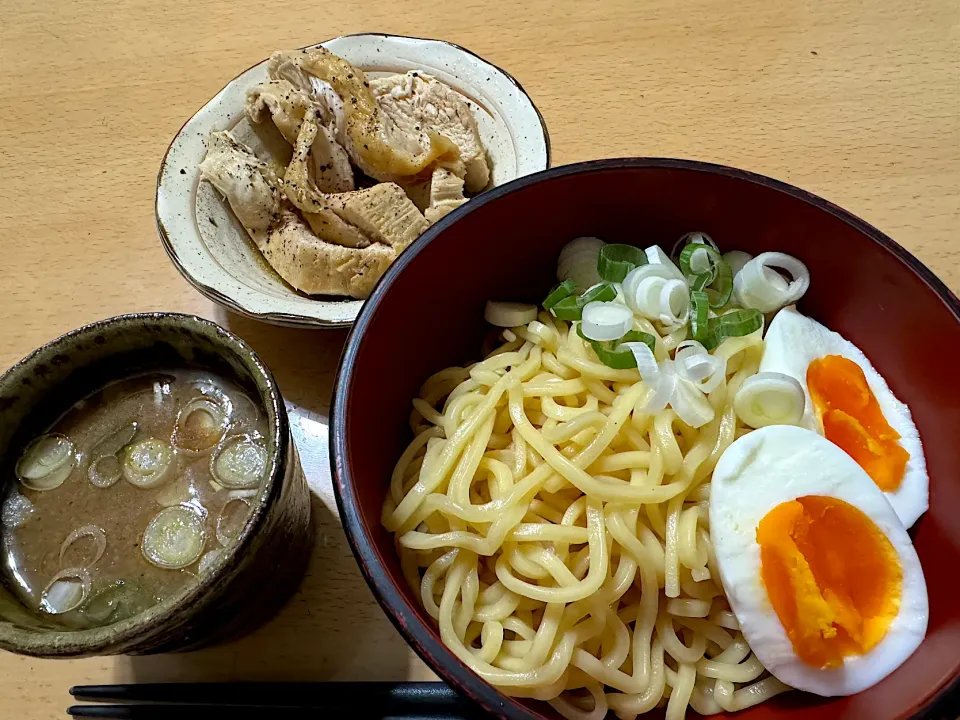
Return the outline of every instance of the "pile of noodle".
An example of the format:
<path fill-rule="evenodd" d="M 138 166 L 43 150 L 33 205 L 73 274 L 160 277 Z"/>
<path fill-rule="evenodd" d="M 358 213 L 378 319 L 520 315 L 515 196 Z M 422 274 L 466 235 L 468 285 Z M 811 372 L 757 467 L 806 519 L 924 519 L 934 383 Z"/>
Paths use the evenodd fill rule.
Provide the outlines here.
<path fill-rule="evenodd" d="M 726 340 L 712 353 L 726 360 L 725 380 L 707 396 L 716 412 L 713 420 L 696 430 L 683 423 L 669 407 L 653 415 L 643 412 L 649 391 L 636 371 L 607 368 L 569 325 L 542 311 L 537 322 L 502 333 L 507 342 L 470 368 L 447 368 L 428 379 L 414 403 L 411 424 L 415 437 L 396 465 L 381 521 L 395 535 L 404 573 L 450 650 L 481 677 L 512 696 L 544 699 L 569 720 L 599 720 L 611 712 L 625 720 L 665 705 L 667 720 L 684 718 L 688 705 L 701 714 L 740 710 L 759 703 L 786 689 L 753 656 L 725 599 L 709 536 L 708 517 L 711 472 L 725 448 L 750 429 L 738 424 L 731 401 L 742 381 L 757 372 L 763 349 L 760 333 Z M 671 357 L 687 329 L 661 333 L 649 321 L 636 320 L 635 328 L 655 335 L 657 360 Z"/>

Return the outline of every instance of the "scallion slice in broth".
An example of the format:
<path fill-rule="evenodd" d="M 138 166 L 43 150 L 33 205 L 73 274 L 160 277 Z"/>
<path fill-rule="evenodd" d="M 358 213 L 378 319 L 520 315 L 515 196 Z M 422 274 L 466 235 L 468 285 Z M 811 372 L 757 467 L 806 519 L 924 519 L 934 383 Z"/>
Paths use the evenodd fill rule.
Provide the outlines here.
<path fill-rule="evenodd" d="M 141 548 L 144 557 L 153 564 L 164 569 L 177 569 L 186 567 L 197 561 L 202 553 L 204 545 L 203 520 L 199 509 L 181 505 L 164 509 L 153 518 L 143 533 Z"/>
<path fill-rule="evenodd" d="M 70 533 L 64 541 L 60 548 L 59 559 L 61 567 L 64 565 L 64 557 L 69 548 L 75 543 L 84 538 L 88 537 L 92 539 L 94 543 L 94 553 L 92 558 L 84 562 L 83 567 L 88 568 L 95 564 L 99 561 L 106 549 L 107 541 L 105 532 L 100 528 L 94 525 L 88 525 L 77 529 Z"/>
<path fill-rule="evenodd" d="M 64 435 L 56 433 L 50 433 L 42 436 L 30 443 L 24 451 L 16 466 L 16 473 L 21 483 L 31 489 L 41 491 L 50 490 L 60 486 L 68 477 L 77 463 L 76 447 L 72 440 Z"/>
<path fill-rule="evenodd" d="M 93 626 L 103 626 L 124 620 L 139 614 L 160 602 L 160 598 L 148 586 L 133 580 L 118 580 L 96 593 L 80 608 L 79 612 L 84 619 Z"/>
<path fill-rule="evenodd" d="M 216 537 L 222 546 L 227 547 L 234 543 L 239 537 L 249 517 L 252 504 L 247 498 L 232 497 L 223 505 L 216 524 Z"/>
<path fill-rule="evenodd" d="M 226 439 L 217 454 L 211 459 L 210 468 L 212 474 L 220 484 L 229 489 L 254 488 L 260 484 L 266 468 L 267 452 L 264 439 L 248 435 L 236 435 Z"/>
<path fill-rule="evenodd" d="M 88 571 L 82 568 L 68 568 L 57 573 L 42 593 L 39 609 L 43 612 L 49 614 L 62 614 L 70 611 L 80 606 L 89 594 L 92 583 L 91 577 Z"/>
<path fill-rule="evenodd" d="M 200 455 L 210 451 L 220 442 L 226 430 L 227 424 L 227 412 L 222 405 L 205 396 L 194 398 L 185 404 L 178 415 L 172 436 L 172 444 L 191 454 Z"/>
<path fill-rule="evenodd" d="M 122 425 L 115 430 L 105 436 L 94 445 L 90 453 L 91 457 L 96 459 L 107 456 L 115 456 L 134 439 L 139 428 L 138 422 L 131 421 Z"/>
<path fill-rule="evenodd" d="M 198 567 L 198 571 L 201 575 L 205 573 L 215 564 L 222 554 L 222 548 L 217 548 L 204 554 L 200 560 Z"/>
<path fill-rule="evenodd" d="M 128 446 L 124 453 L 122 465 L 122 474 L 127 481 L 140 488 L 151 488 L 162 484 L 174 474 L 175 466 L 175 460 L 174 453 L 170 445 L 156 438 L 147 438 Z"/>
<path fill-rule="evenodd" d="M 122 474 L 122 463 L 116 455 L 107 455 L 91 461 L 88 471 L 88 480 L 95 486 L 101 488 L 106 488 L 111 486 L 119 480 Z"/>

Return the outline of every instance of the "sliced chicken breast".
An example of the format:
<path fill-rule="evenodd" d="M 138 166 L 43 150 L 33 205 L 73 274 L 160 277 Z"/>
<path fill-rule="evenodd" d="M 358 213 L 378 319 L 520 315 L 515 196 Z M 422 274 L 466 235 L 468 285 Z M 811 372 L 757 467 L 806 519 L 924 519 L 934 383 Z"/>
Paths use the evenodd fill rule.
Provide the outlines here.
<path fill-rule="evenodd" d="M 284 190 L 289 200 L 304 213 L 307 220 L 318 235 L 325 236 L 322 228 L 335 223 L 334 217 L 354 228 L 370 239 L 391 246 L 398 254 L 430 225 L 417 208 L 398 185 L 391 183 L 382 183 L 367 189 L 341 193 L 324 193 L 318 189 L 311 174 L 308 158 L 319 128 L 309 112 L 303 122 L 293 157 L 284 176 Z"/>
<path fill-rule="evenodd" d="M 464 195 L 464 179 L 445 167 L 439 167 L 434 169 L 430 185 L 429 204 L 424 213 L 426 219 L 432 224 L 467 201 Z"/>
<path fill-rule="evenodd" d="M 325 94 L 295 86 L 287 79 L 275 79 L 256 86 L 247 92 L 246 114 L 254 123 L 261 123 L 269 116 L 290 145 L 295 145 L 305 114 L 310 111 L 317 119 L 319 127 L 311 152 L 314 179 L 318 188 L 325 192 L 343 192 L 355 189 L 354 177 L 348 154 L 336 139 L 337 116 Z"/>
<path fill-rule="evenodd" d="M 379 243 L 365 248 L 350 248 L 327 242 L 317 237 L 296 213 L 286 210 L 281 213 L 280 223 L 269 233 L 260 249 L 270 264 L 287 283 L 306 294 L 343 295 L 362 299 L 368 297 L 376 283 L 396 256 L 394 249 Z"/>
<path fill-rule="evenodd" d="M 239 221 L 258 244 L 265 238 L 268 231 L 279 215 L 283 195 L 279 188 L 280 180 L 269 166 L 254 155 L 251 150 L 234 138 L 229 131 L 211 133 L 206 156 L 199 166 L 201 179 L 207 180 L 226 198 Z"/>
<path fill-rule="evenodd" d="M 457 147 L 464 170 L 462 174 L 468 191 L 477 192 L 486 187 L 490 178 L 490 171 L 475 117 L 460 94 L 445 84 L 428 75 L 415 71 L 371 80 L 370 87 L 381 111 L 408 140 L 408 146 L 412 151 L 423 153 L 430 147 L 430 135 L 435 132 L 453 142 Z"/>
<path fill-rule="evenodd" d="M 427 128 L 425 139 L 396 124 L 390 116 L 383 113 L 374 97 L 369 82 L 363 72 L 323 48 L 312 50 L 273 54 L 268 67 L 268 74 L 272 66 L 274 74 L 301 85 L 314 82 L 313 78 L 328 83 L 343 101 L 344 120 L 342 129 L 338 128 L 338 137 L 353 161 L 365 174 L 378 180 L 391 181 L 416 175 L 439 160 L 453 162 L 459 157 L 459 151 L 453 141 Z"/>

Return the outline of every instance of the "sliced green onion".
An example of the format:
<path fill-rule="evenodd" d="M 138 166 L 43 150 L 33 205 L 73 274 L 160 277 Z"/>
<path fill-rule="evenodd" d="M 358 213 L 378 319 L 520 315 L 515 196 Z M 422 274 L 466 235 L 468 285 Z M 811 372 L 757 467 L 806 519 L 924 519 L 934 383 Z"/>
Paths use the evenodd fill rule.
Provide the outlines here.
<path fill-rule="evenodd" d="M 221 547 L 208 552 L 201 557 L 198 567 L 198 573 L 205 574 L 215 564 L 222 554 L 223 550 Z"/>
<path fill-rule="evenodd" d="M 229 547 L 239 538 L 251 514 L 252 504 L 249 499 L 236 497 L 232 497 L 223 505 L 216 523 L 216 535 L 217 539 L 223 547 Z"/>
<path fill-rule="evenodd" d="M 39 437 L 28 445 L 16 465 L 16 473 L 21 483 L 32 490 L 43 491 L 50 490 L 60 486 L 71 473 L 77 462 L 76 446 L 70 438 L 58 433 L 52 433 Z"/>
<path fill-rule="evenodd" d="M 580 319 L 582 312 L 582 308 L 579 302 L 579 298 L 574 296 L 568 296 L 555 304 L 549 311 L 557 318 L 568 321 L 575 321 Z"/>
<path fill-rule="evenodd" d="M 537 318 L 537 307 L 533 304 L 513 302 L 495 301 L 487 301 L 484 314 L 485 320 L 492 325 L 499 327 L 511 328 L 526 325 Z"/>
<path fill-rule="evenodd" d="M 746 424 L 755 429 L 771 425 L 799 425 L 804 413 L 805 397 L 802 385 L 793 377 L 775 372 L 761 372 L 747 378 L 741 385 L 734 398 L 734 409 L 738 417 Z"/>
<path fill-rule="evenodd" d="M 711 277 L 711 283 L 716 276 L 716 268 L 718 263 L 722 261 L 721 255 L 712 247 L 708 245 L 699 243 L 692 243 L 683 248 L 679 257 L 679 265 L 682 272 L 686 275 L 698 275 L 704 272 L 709 272 Z M 706 268 L 702 267 L 697 262 L 697 267 L 693 267 L 695 260 L 694 256 L 696 252 L 706 256 L 708 264 Z"/>
<path fill-rule="evenodd" d="M 212 458 L 210 464 L 211 472 L 219 483 L 227 488 L 254 488 L 259 486 L 265 472 L 267 460 L 267 449 L 264 439 L 248 435 L 238 435 L 226 439 L 219 451 Z"/>
<path fill-rule="evenodd" d="M 696 290 L 691 293 L 691 303 L 690 328 L 693 339 L 703 342 L 709 333 L 709 326 L 708 322 L 709 312 L 709 299 L 706 292 L 700 290 Z"/>
<path fill-rule="evenodd" d="M 712 350 L 728 338 L 745 336 L 762 328 L 763 324 L 763 314 L 757 309 L 740 309 L 709 320 L 707 337 L 701 341 L 708 350 Z"/>
<path fill-rule="evenodd" d="M 722 307 L 728 303 L 733 290 L 733 274 L 731 269 L 716 249 L 706 244 L 693 243 L 686 246 L 681 253 L 679 259 L 681 270 L 688 276 L 694 276 L 690 281 L 691 289 L 695 291 L 705 290 L 708 295 L 709 307 L 714 309 Z M 707 258 L 707 266 L 702 268 L 699 257 Z"/>
<path fill-rule="evenodd" d="M 88 570 L 81 568 L 68 568 L 58 572 L 42 592 L 39 610 L 48 614 L 63 614 L 80 606 L 86 599 L 90 592 L 92 580 Z"/>
<path fill-rule="evenodd" d="M 634 318 L 632 310 L 624 305 L 613 302 L 592 302 L 584 306 L 579 327 L 582 335 L 592 340 L 603 341 L 616 341 L 631 330 Z"/>
<path fill-rule="evenodd" d="M 95 626 L 109 625 L 138 615 L 158 603 L 160 599 L 153 591 L 136 581 L 130 580 L 117 580 L 92 596 L 79 611 L 86 620 Z"/>
<path fill-rule="evenodd" d="M 703 291 L 713 280 L 712 274 L 708 271 L 695 275 L 692 280 L 690 286 L 692 291 Z"/>
<path fill-rule="evenodd" d="M 707 293 L 710 300 L 710 307 L 715 309 L 720 308 L 728 303 L 732 294 L 733 288 L 733 275 L 732 270 L 728 264 L 721 259 L 716 266 L 716 277 L 707 289 Z"/>
<path fill-rule="evenodd" d="M 578 297 L 570 295 L 557 302 L 550 311 L 556 317 L 561 320 L 574 321 L 581 319 L 583 307 L 592 302 L 609 302 L 615 300 L 617 296 L 617 290 L 613 284 L 604 282 L 589 288 L 583 295 Z"/>
<path fill-rule="evenodd" d="M 605 245 L 604 241 L 591 237 L 580 237 L 566 244 L 560 252 L 558 260 L 557 273 L 558 280 L 562 281 L 569 280 L 573 281 L 580 292 L 601 281 L 601 279 L 597 272 L 599 250 Z"/>
<path fill-rule="evenodd" d="M 115 456 L 126 446 L 132 441 L 138 432 L 139 426 L 136 421 L 130 421 L 120 426 L 115 430 L 105 436 L 95 444 L 90 453 L 91 457 L 96 459 L 108 456 Z"/>
<path fill-rule="evenodd" d="M 570 296 L 575 292 L 576 286 L 574 282 L 570 280 L 565 280 L 550 292 L 547 297 L 543 302 L 544 309 L 549 310 L 562 300 Z"/>
<path fill-rule="evenodd" d="M 59 556 L 59 562 L 61 567 L 65 565 L 65 555 L 70 547 L 83 538 L 90 537 L 93 541 L 94 546 L 92 558 L 80 558 L 84 561 L 82 565 L 78 563 L 73 563 L 74 566 L 89 568 L 97 563 L 105 551 L 107 543 L 106 535 L 103 529 L 93 525 L 88 525 L 77 529 L 70 533 L 61 545 Z"/>
<path fill-rule="evenodd" d="M 169 444 L 155 438 L 147 438 L 128 446 L 125 450 L 122 465 L 122 474 L 127 481 L 140 488 L 150 488 L 162 484 L 172 476 L 176 467 L 174 452 Z"/>
<path fill-rule="evenodd" d="M 636 359 L 631 349 L 623 345 L 627 343 L 641 342 L 645 344 L 653 351 L 655 344 L 655 338 L 648 333 L 632 330 L 616 341 L 606 342 L 591 340 L 584 335 L 580 323 L 577 327 L 577 334 L 590 344 L 602 363 L 614 369 L 631 369 L 637 367 Z"/>
<path fill-rule="evenodd" d="M 199 455 L 208 452 L 219 443 L 225 432 L 228 422 L 228 409 L 223 405 L 203 395 L 192 399 L 181 408 L 172 435 L 172 444 L 190 454 Z"/>
<path fill-rule="evenodd" d="M 203 521 L 200 512 L 187 506 L 181 505 L 168 508 L 157 514 L 145 529 L 141 544 L 142 553 L 147 560 L 158 567 L 165 569 L 177 569 L 189 566 L 198 560 L 203 550 L 204 544 Z"/>
<path fill-rule="evenodd" d="M 607 282 L 622 282 L 630 271 L 637 267 L 647 263 L 647 256 L 643 249 L 623 244 L 609 244 L 600 248 L 597 267 L 600 277 Z"/>
<path fill-rule="evenodd" d="M 606 282 L 594 286 L 587 290 L 578 300 L 581 308 L 591 302 L 606 302 L 613 301 L 617 296 L 616 289 L 612 283 Z"/>
<path fill-rule="evenodd" d="M 688 244 L 704 244 L 708 245 L 719 252 L 719 248 L 715 241 L 707 234 L 700 231 L 693 231 L 685 234 L 672 246 L 671 253 L 671 257 L 678 257 L 680 250 Z"/>

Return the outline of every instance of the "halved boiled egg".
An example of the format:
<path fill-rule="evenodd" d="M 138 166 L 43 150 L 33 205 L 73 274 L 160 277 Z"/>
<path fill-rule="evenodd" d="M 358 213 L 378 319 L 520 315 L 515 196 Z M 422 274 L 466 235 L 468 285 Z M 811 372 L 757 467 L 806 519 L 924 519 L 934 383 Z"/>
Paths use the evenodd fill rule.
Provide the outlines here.
<path fill-rule="evenodd" d="M 928 622 L 928 598 L 921 565 L 906 530 L 876 484 L 846 452 L 815 432 L 794 426 L 778 425 L 756 430 L 735 441 L 723 454 L 712 476 L 709 516 L 712 540 L 722 583 L 745 638 L 763 665 L 778 679 L 793 687 L 825 696 L 855 694 L 877 683 L 903 663 L 922 642 Z"/>
<path fill-rule="evenodd" d="M 884 492 L 905 526 L 909 528 L 929 507 L 929 481 L 920 437 L 908 407 L 894 396 L 888 385 L 860 349 L 837 333 L 798 312 L 791 306 L 780 311 L 770 325 L 765 337 L 765 349 L 760 368 L 761 372 L 777 372 L 796 378 L 804 388 L 805 406 L 802 426 L 818 431 L 853 457 Z"/>

